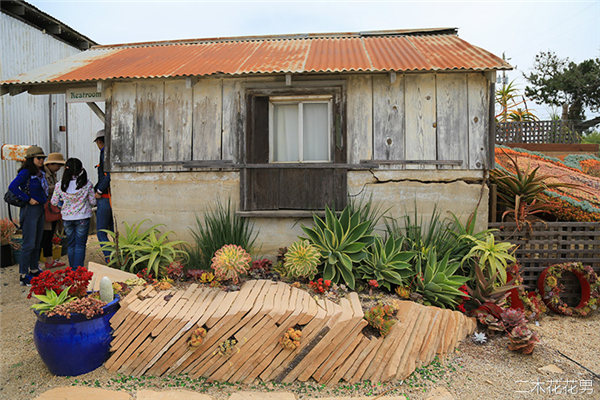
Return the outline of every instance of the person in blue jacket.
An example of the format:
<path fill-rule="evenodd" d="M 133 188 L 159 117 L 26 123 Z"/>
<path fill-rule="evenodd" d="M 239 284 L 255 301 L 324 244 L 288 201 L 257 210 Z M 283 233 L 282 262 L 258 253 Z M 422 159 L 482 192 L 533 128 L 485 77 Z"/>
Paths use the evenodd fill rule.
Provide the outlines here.
<path fill-rule="evenodd" d="M 94 188 L 97 201 L 96 221 L 97 229 L 97 237 L 100 242 L 104 242 L 108 241 L 108 236 L 104 230 L 114 231 L 114 225 L 112 213 L 110 194 L 110 173 L 104 170 L 104 158 L 105 144 L 104 140 L 105 132 L 103 128 L 96 133 L 96 137 L 94 141 L 100 150 L 99 164 L 97 165 L 98 181 Z M 107 263 L 109 262 L 110 251 L 103 251 L 104 256 Z"/>
<path fill-rule="evenodd" d="M 9 190 L 16 196 L 28 203 L 20 210 L 20 221 L 23 239 L 19 264 L 20 284 L 24 286 L 29 285 L 32 278 L 40 274 L 39 262 L 44 223 L 44 205 L 48 199 L 48 186 L 43 169 L 43 164 L 46 157 L 42 148 L 34 145 L 29 147 L 26 151 L 26 158 L 15 179 L 9 184 Z"/>

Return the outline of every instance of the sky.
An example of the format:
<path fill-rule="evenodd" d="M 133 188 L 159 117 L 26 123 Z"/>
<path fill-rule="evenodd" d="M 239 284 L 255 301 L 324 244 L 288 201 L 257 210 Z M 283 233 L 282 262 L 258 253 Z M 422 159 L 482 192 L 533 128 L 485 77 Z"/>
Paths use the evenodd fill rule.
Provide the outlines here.
<path fill-rule="evenodd" d="M 522 74 L 531 72 L 535 55 L 541 51 L 553 51 L 560 57 L 576 62 L 600 57 L 600 0 L 536 1 L 532 0 L 422 1 L 397 0 L 393 1 L 312 1 L 260 1 L 144 0 L 26 0 L 33 5 L 98 43 L 109 44 L 197 38 L 303 33 L 344 32 L 446 27 L 456 27 L 461 38 L 472 44 L 483 48 L 500 57 L 504 54 L 515 70 L 507 73 L 508 80 L 514 80 L 522 93 L 527 83 Z M 529 101 L 527 106 L 542 119 L 560 111 L 546 105 L 536 105 Z M 589 112 L 585 116 L 595 115 Z"/>

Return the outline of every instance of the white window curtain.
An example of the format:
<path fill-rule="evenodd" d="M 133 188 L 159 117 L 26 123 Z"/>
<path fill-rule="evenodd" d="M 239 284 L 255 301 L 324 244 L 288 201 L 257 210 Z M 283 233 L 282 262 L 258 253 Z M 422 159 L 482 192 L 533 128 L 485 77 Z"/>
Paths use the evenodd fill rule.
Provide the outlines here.
<path fill-rule="evenodd" d="M 277 162 L 322 161 L 329 161 L 329 104 L 323 102 L 317 103 L 300 102 L 292 104 L 273 104 L 272 113 L 272 161 Z"/>

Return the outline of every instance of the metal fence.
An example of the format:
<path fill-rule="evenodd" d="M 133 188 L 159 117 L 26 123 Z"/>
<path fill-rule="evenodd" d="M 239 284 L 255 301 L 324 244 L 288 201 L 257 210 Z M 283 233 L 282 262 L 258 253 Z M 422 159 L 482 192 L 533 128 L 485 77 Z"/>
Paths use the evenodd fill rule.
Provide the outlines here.
<path fill-rule="evenodd" d="M 578 133 L 575 129 L 574 122 L 565 120 L 553 120 L 549 121 L 534 121 L 512 122 L 496 122 L 496 143 L 580 143 L 581 139 Z"/>
<path fill-rule="evenodd" d="M 499 229 L 494 232 L 496 239 L 512 243 L 518 246 L 515 255 L 522 269 L 522 275 L 528 291 L 536 288 L 539 275 L 546 267 L 556 264 L 575 261 L 592 266 L 596 272 L 600 274 L 600 222 L 560 222 L 534 223 L 531 231 L 526 227 L 518 231 L 514 222 L 490 223 L 489 228 Z M 580 288 L 576 277 L 564 275 L 563 279 L 566 291 L 564 300 L 571 306 L 577 305 L 580 297 Z"/>

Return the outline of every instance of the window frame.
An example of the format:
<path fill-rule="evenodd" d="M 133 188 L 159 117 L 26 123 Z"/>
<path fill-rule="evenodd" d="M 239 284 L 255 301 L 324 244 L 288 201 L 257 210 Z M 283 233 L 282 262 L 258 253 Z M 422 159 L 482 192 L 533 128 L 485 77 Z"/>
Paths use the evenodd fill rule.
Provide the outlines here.
<path fill-rule="evenodd" d="M 333 142 L 332 137 L 334 132 L 333 125 L 333 95 L 313 95 L 269 96 L 269 114 L 268 118 L 269 142 L 269 153 L 268 162 L 271 164 L 298 164 L 321 163 L 333 163 L 334 158 L 332 144 Z M 274 111 L 275 105 L 298 105 L 298 160 L 286 161 L 274 161 L 274 137 L 275 133 L 274 124 Z M 304 160 L 304 131 L 303 120 L 304 104 L 327 104 L 327 136 L 328 160 Z"/>

